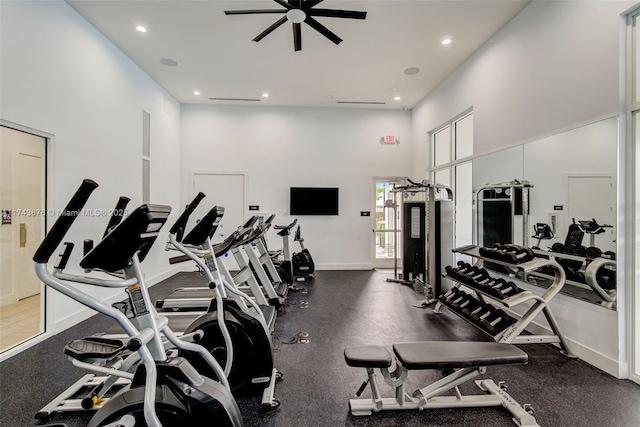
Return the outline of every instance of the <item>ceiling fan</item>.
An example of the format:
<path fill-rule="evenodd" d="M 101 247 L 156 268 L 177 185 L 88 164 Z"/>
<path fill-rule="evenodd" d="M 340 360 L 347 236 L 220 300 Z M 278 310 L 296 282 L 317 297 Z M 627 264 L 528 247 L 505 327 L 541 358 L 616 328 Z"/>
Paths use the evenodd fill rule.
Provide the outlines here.
<path fill-rule="evenodd" d="M 278 14 L 282 13 L 286 15 L 281 18 L 253 39 L 257 43 L 288 20 L 292 22 L 293 29 L 294 51 L 300 51 L 302 48 L 301 33 L 301 23 L 305 23 L 336 44 L 342 43 L 342 39 L 319 22 L 313 17 L 349 18 L 347 19 L 366 19 L 367 12 L 344 10 L 313 8 L 324 0 L 273 0 L 286 9 L 266 9 L 244 10 L 235 10 L 225 11 L 225 15 L 260 14 Z"/>

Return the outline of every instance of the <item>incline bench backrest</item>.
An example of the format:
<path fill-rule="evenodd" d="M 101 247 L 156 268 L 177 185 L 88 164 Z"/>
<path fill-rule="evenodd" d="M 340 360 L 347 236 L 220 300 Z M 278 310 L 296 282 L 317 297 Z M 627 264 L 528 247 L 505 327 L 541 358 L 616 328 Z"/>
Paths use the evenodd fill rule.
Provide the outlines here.
<path fill-rule="evenodd" d="M 119 271 L 129 266 L 134 254 L 138 252 L 140 261 L 144 260 L 149 250 L 156 239 L 160 230 L 166 221 L 171 211 L 171 206 L 146 204 L 139 207 L 129 215 L 114 229 L 105 236 L 80 262 L 80 266 L 85 269 L 100 269 L 111 272 Z"/>

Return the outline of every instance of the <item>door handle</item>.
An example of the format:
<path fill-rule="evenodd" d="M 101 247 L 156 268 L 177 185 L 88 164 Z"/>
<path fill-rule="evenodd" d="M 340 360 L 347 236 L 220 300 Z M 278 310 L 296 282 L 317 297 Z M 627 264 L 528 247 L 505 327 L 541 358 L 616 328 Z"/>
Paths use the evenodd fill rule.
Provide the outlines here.
<path fill-rule="evenodd" d="M 20 227 L 19 245 L 22 248 L 26 247 L 27 235 L 26 224 L 21 222 Z"/>

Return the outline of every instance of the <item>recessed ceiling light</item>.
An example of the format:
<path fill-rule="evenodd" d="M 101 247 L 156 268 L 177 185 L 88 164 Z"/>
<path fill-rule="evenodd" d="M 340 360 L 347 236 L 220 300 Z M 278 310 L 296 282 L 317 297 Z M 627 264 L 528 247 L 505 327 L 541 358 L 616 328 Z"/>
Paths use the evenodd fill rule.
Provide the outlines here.
<path fill-rule="evenodd" d="M 198 91 L 194 91 L 194 93 L 193 91 L 194 95 L 198 95 L 202 94 Z"/>
<path fill-rule="evenodd" d="M 411 67 L 406 69 L 405 68 L 404 73 L 407 75 L 414 75 L 418 73 L 419 73 L 420 69 L 416 67 Z"/>
<path fill-rule="evenodd" d="M 269 94 L 265 92 L 265 93 L 262 94 L 262 97 L 267 98 L 269 97 Z"/>
<path fill-rule="evenodd" d="M 138 26 L 137 25 L 136 30 L 143 33 L 147 32 L 147 29 L 143 26 Z"/>
<path fill-rule="evenodd" d="M 398 96 L 394 97 L 395 102 L 396 101 L 399 101 L 401 99 L 400 96 Z"/>
<path fill-rule="evenodd" d="M 443 39 L 441 43 L 444 45 L 447 45 L 451 43 L 452 41 L 452 40 L 448 38 L 444 38 L 446 39 Z"/>
<path fill-rule="evenodd" d="M 177 66 L 178 64 L 175 60 L 168 58 L 163 58 L 159 61 L 163 64 L 169 66 Z"/>

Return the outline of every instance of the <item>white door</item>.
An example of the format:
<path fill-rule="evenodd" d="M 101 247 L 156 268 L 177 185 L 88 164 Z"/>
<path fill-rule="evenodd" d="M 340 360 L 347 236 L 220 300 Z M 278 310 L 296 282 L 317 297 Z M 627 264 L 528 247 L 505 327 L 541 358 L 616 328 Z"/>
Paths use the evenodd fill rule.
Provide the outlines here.
<path fill-rule="evenodd" d="M 589 176 L 573 175 L 568 175 L 566 188 L 567 212 L 566 224 L 571 224 L 574 217 L 576 221 L 594 219 L 600 224 L 612 225 L 612 228 L 606 228 L 604 233 L 595 235 L 595 246 L 600 248 L 603 252 L 608 251 L 616 251 L 616 218 L 614 214 L 614 204 L 613 177 L 602 175 Z M 583 240 L 583 246 L 589 246 L 590 236 L 586 233 Z M 559 236 L 563 241 L 565 236 Z"/>
<path fill-rule="evenodd" d="M 199 192 L 203 192 L 206 197 L 191 217 L 190 229 L 195 220 L 200 218 L 214 206 L 221 206 L 225 208 L 224 215 L 213 238 L 214 243 L 223 240 L 245 222 L 245 197 L 246 173 L 242 172 L 193 172 L 193 179 L 192 198 Z M 223 259 L 228 268 L 234 270 L 238 268 L 233 257 L 229 255 Z"/>
<path fill-rule="evenodd" d="M 0 351 L 27 339 L 43 330 L 41 284 L 34 271 L 32 258 L 44 235 L 45 221 L 45 161 L 46 139 L 41 137 L 2 126 L 0 132 L 0 206 L 2 212 L 2 221 L 0 230 Z"/>
<path fill-rule="evenodd" d="M 394 193 L 390 193 L 394 184 L 403 185 L 405 178 L 389 177 L 387 178 L 374 178 L 373 185 L 374 203 L 372 217 L 373 235 L 374 233 L 373 246 L 373 267 L 380 269 L 388 269 L 394 267 L 394 261 L 400 266 L 401 246 L 401 194 L 397 194 L 395 202 L 396 206 L 394 210 Z"/>

